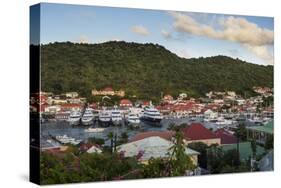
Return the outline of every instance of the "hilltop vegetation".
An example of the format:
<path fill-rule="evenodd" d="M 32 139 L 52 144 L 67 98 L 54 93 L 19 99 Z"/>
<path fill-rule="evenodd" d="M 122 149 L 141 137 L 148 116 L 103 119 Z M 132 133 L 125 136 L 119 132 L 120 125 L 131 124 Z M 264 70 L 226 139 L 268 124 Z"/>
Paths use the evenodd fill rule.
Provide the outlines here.
<path fill-rule="evenodd" d="M 169 51 L 162 46 L 155 44 L 145 44 L 121 42 L 115 42 L 114 41 L 98 44 L 78 44 L 68 42 L 47 44 L 41 46 L 42 68 L 42 90 L 56 93 L 60 93 L 70 91 L 77 91 L 84 96 L 89 97 L 93 88 L 99 89 L 110 85 L 113 89 L 124 89 L 128 96 L 136 96 L 140 99 L 146 99 L 159 100 L 161 93 L 177 96 L 179 92 L 185 92 L 190 96 L 201 96 L 211 90 L 221 91 L 226 90 L 232 90 L 242 94 L 246 92 L 250 94 L 253 86 L 262 86 L 273 87 L 273 66 L 265 66 L 248 63 L 240 60 L 224 56 L 217 56 L 213 57 L 184 59 Z"/>

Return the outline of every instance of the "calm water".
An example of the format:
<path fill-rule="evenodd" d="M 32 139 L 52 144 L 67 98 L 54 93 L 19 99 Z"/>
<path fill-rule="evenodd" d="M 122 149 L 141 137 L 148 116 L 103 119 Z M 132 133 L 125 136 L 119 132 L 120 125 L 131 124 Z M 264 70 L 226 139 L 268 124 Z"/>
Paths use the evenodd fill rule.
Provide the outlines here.
<path fill-rule="evenodd" d="M 113 132 L 119 136 L 124 132 L 128 133 L 129 138 L 140 132 L 153 131 L 162 131 L 167 130 L 167 129 L 171 123 L 179 124 L 184 123 L 188 123 L 191 121 L 187 118 L 184 118 L 180 119 L 164 119 L 160 122 L 162 126 L 158 127 L 156 126 L 152 126 L 143 122 L 140 123 L 140 127 L 141 128 L 132 130 L 128 126 L 123 123 L 122 126 L 112 126 L 106 127 L 104 131 L 102 132 L 95 133 L 91 133 L 84 131 L 89 127 L 83 126 L 70 126 L 68 122 L 59 121 L 55 122 L 48 122 L 41 124 L 41 135 L 44 139 L 45 138 L 49 137 L 49 135 L 55 136 L 60 135 L 65 135 L 78 139 L 86 140 L 89 138 L 102 138 L 106 140 L 109 132 Z M 99 127 L 98 123 L 95 125 Z M 199 118 L 198 121 L 200 121 Z"/>
<path fill-rule="evenodd" d="M 49 135 L 56 136 L 61 135 L 65 135 L 78 139 L 85 141 L 89 138 L 101 138 L 105 139 L 105 144 L 107 145 L 109 144 L 109 140 L 107 138 L 108 132 L 112 132 L 119 136 L 124 132 L 126 132 L 129 137 L 130 138 L 136 134 L 140 132 L 153 131 L 164 131 L 168 129 L 169 125 L 173 123 L 178 125 L 182 123 L 189 123 L 191 122 L 190 118 L 181 118 L 179 119 L 163 119 L 161 122 L 161 126 L 153 126 L 149 124 L 147 124 L 143 122 L 140 123 L 140 127 L 141 128 L 132 130 L 124 123 L 122 123 L 122 126 L 112 126 L 106 127 L 104 131 L 102 132 L 94 133 L 90 133 L 85 131 L 90 126 L 70 126 L 68 122 L 60 121 L 47 122 L 42 124 L 41 125 L 41 139 L 45 139 L 49 138 Z M 192 121 L 192 122 L 199 122 L 203 124 L 206 128 L 214 130 L 215 130 L 219 127 L 216 124 L 212 123 L 208 123 L 204 122 L 204 124 L 202 119 L 197 119 L 196 121 Z M 101 127 L 97 122 L 94 127 Z"/>

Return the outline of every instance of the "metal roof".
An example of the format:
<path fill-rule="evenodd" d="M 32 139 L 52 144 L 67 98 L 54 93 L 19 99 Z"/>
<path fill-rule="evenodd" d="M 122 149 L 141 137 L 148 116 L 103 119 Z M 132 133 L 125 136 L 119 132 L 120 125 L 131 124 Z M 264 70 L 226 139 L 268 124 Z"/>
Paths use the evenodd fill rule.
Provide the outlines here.
<path fill-rule="evenodd" d="M 141 160 L 149 160 L 151 157 L 156 158 L 160 158 L 169 157 L 169 152 L 171 153 L 170 149 L 174 144 L 170 141 L 169 141 L 157 136 L 153 136 L 153 137 L 144 138 L 144 139 L 132 142 L 118 146 L 117 149 L 120 152 L 124 152 L 125 157 L 130 157 L 137 156 L 140 152 L 142 153 Z M 185 153 L 188 155 L 199 155 L 200 153 L 189 148 L 186 148 Z"/>

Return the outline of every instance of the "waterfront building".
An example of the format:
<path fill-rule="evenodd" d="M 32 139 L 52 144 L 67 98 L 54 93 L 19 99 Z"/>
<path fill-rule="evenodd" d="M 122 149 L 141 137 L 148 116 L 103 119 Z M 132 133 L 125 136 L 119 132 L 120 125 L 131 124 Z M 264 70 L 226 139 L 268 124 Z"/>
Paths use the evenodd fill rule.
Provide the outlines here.
<path fill-rule="evenodd" d="M 80 95 L 76 92 L 68 92 L 64 94 L 66 95 L 65 96 L 68 98 L 76 98 Z"/>
<path fill-rule="evenodd" d="M 233 134 L 226 130 L 222 128 L 223 129 L 217 129 L 214 133 L 217 137 L 221 139 L 221 145 L 229 144 L 233 144 L 237 143 L 237 139 Z"/>
<path fill-rule="evenodd" d="M 138 160 L 143 164 L 147 164 L 149 159 L 152 158 L 169 158 L 169 154 L 171 154 L 171 152 L 170 148 L 174 145 L 173 142 L 169 141 L 158 136 L 151 136 L 153 137 L 148 137 L 143 139 L 131 142 L 121 145 L 117 147 L 117 151 L 124 154 L 125 157 L 132 157 L 137 156 Z M 189 156 L 195 166 L 198 166 L 198 156 L 200 153 L 196 151 L 189 148 L 185 148 L 185 154 Z"/>
<path fill-rule="evenodd" d="M 107 87 L 101 90 L 93 89 L 92 91 L 92 95 L 95 96 L 115 96 L 124 97 L 125 95 L 125 91 L 123 90 L 113 90 L 113 88 L 109 87 Z"/>
<path fill-rule="evenodd" d="M 131 142 L 132 142 L 144 139 L 145 138 L 154 137 L 152 136 L 157 136 L 167 140 L 170 140 L 170 142 L 175 134 L 175 132 L 173 131 L 149 131 L 147 132 L 142 132 L 138 133 L 131 138 L 130 141 Z"/>
<path fill-rule="evenodd" d="M 247 127 L 247 138 L 250 140 L 255 139 L 257 143 L 264 145 L 266 143 L 267 139 L 273 136 L 273 128 L 274 122 L 272 121 L 274 120 L 270 121 L 266 124 L 262 126 L 251 126 Z"/>
<path fill-rule="evenodd" d="M 192 124 L 183 129 L 182 130 L 185 139 L 185 143 L 188 145 L 190 143 L 198 142 L 202 142 L 208 145 L 216 144 L 221 145 L 221 139 L 213 133 L 213 132 L 206 128 L 200 123 L 192 123 Z"/>
<path fill-rule="evenodd" d="M 122 99 L 121 101 L 120 99 L 119 106 L 122 107 L 132 107 L 133 105 L 133 103 L 128 99 Z"/>

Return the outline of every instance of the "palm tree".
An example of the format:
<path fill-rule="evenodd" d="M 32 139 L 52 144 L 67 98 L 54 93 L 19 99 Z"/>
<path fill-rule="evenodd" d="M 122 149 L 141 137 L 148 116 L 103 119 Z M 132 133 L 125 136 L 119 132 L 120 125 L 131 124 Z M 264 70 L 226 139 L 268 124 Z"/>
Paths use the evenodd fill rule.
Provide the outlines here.
<path fill-rule="evenodd" d="M 112 154 L 113 148 L 113 139 L 114 137 L 113 132 L 109 132 L 107 136 L 110 141 L 111 141 L 111 145 L 110 146 L 111 150 L 110 150 Z"/>
<path fill-rule="evenodd" d="M 186 170 L 190 170 L 194 168 L 194 166 L 190 158 L 186 155 L 185 150 L 186 152 L 186 147 L 184 143 L 183 135 L 181 131 L 177 131 L 174 137 L 174 141 L 173 142 L 174 144 L 170 149 L 172 152 L 170 156 L 169 162 L 170 170 L 169 175 L 172 176 L 180 176 L 185 174 Z"/>

